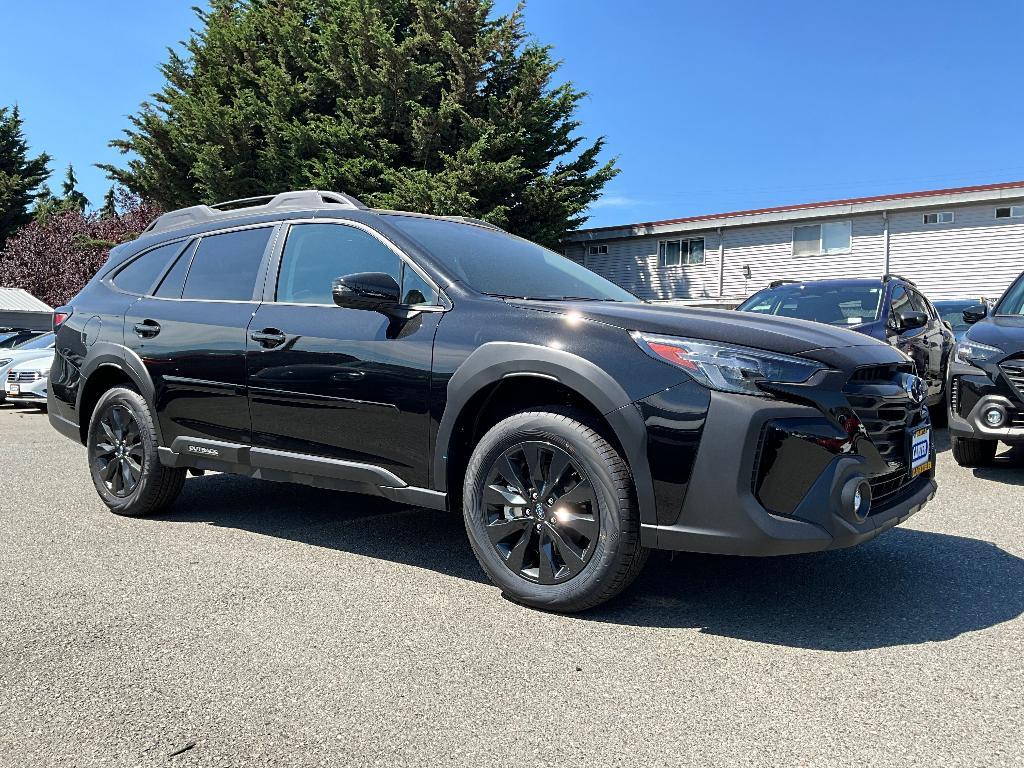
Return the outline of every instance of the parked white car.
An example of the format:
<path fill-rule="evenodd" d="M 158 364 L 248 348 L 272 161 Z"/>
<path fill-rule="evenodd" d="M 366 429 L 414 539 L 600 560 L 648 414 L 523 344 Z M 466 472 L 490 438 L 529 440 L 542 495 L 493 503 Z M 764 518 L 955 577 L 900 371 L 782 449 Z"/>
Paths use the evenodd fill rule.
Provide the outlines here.
<path fill-rule="evenodd" d="M 18 364 L 32 360 L 46 358 L 48 366 L 53 359 L 54 339 L 54 333 L 48 333 L 23 343 L 14 349 L 0 349 L 0 403 L 4 402 L 6 395 L 6 385 L 8 374 L 11 368 Z"/>
<path fill-rule="evenodd" d="M 54 357 L 54 349 L 44 351 L 43 355 L 16 362 L 9 367 L 4 382 L 5 396 L 9 402 L 23 402 L 34 405 L 45 410 L 47 405 L 47 390 L 50 370 Z"/>

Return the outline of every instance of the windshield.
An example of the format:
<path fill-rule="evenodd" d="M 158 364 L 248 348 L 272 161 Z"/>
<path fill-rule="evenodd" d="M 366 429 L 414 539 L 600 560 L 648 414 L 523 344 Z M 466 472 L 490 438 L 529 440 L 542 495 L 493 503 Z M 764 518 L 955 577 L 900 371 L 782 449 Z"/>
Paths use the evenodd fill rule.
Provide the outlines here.
<path fill-rule="evenodd" d="M 1000 301 L 996 310 L 996 314 L 1001 315 L 1024 315 L 1024 274 L 1022 274 L 1006 293 Z"/>
<path fill-rule="evenodd" d="M 814 321 L 833 325 L 850 326 L 871 322 L 877 319 L 882 295 L 882 285 L 821 286 L 813 284 L 788 284 L 760 291 L 738 306 L 739 310 Z"/>
<path fill-rule="evenodd" d="M 54 342 L 54 333 L 47 333 L 29 340 L 17 346 L 17 350 L 30 350 L 45 349 L 51 347 Z"/>
<path fill-rule="evenodd" d="M 963 318 L 963 311 L 978 304 L 978 301 L 968 300 L 945 300 L 934 302 L 934 305 L 939 314 L 942 321 L 948 322 L 955 331 L 963 331 L 970 327 Z"/>
<path fill-rule="evenodd" d="M 593 272 L 561 255 L 529 241 L 502 232 L 468 224 L 413 216 L 388 215 L 389 222 L 420 245 L 448 268 L 455 277 L 477 292 L 496 296 L 539 299 L 573 299 L 639 302 L 635 296 Z"/>

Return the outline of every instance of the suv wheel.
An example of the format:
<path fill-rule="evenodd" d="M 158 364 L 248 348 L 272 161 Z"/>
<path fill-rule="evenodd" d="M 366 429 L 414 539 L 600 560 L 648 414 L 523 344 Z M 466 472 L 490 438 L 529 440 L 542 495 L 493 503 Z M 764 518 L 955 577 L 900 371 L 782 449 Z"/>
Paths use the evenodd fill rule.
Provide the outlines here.
<path fill-rule="evenodd" d="M 997 450 L 998 441 L 958 437 L 954 436 L 950 439 L 953 457 L 960 466 L 969 467 L 980 467 L 992 464 Z"/>
<path fill-rule="evenodd" d="M 473 451 L 466 473 L 464 491 L 464 520 L 473 550 L 487 575 L 513 600 L 539 608 L 568 612 L 588 609 L 618 594 L 637 576 L 648 555 L 639 540 L 639 519 L 630 471 L 620 455 L 579 413 L 546 411 L 517 414 L 502 421 L 486 433 Z"/>
<path fill-rule="evenodd" d="M 181 491 L 185 477 L 185 470 L 164 467 L 158 459 L 157 441 L 153 418 L 148 405 L 139 393 L 131 389 L 119 387 L 106 392 L 95 407 L 90 424 L 87 445 L 92 479 L 102 500 L 114 513 L 129 516 L 142 516 L 158 512 L 170 505 Z"/>

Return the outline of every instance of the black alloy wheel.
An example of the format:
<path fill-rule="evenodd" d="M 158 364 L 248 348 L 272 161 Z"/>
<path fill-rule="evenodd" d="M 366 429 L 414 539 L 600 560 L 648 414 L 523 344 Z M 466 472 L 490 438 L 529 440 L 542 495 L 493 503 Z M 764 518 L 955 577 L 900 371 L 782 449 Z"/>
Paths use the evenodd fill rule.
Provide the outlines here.
<path fill-rule="evenodd" d="M 101 416 L 98 424 L 103 432 L 91 451 L 95 470 L 109 492 L 120 498 L 128 497 L 134 491 L 141 479 L 145 462 L 144 450 L 138 422 L 128 408 L 120 404 L 111 404 Z"/>
<path fill-rule="evenodd" d="M 491 544 L 507 568 L 521 578 L 543 585 L 557 584 L 570 580 L 582 571 L 593 555 L 600 530 L 600 519 L 594 486 L 581 467 L 561 448 L 549 442 L 529 441 L 509 447 L 492 464 L 487 473 L 481 512 Z"/>

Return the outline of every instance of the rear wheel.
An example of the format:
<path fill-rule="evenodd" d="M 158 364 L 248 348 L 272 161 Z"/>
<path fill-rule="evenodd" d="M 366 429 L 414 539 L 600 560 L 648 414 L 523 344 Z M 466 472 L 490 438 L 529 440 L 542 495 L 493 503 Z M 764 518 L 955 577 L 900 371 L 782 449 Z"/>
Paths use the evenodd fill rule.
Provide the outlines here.
<path fill-rule="evenodd" d="M 980 467 L 992 464 L 997 450 L 998 441 L 952 436 L 951 443 L 953 457 L 960 466 L 969 467 Z"/>
<path fill-rule="evenodd" d="M 92 479 L 101 499 L 114 513 L 129 516 L 142 516 L 158 512 L 169 506 L 181 491 L 185 477 L 185 470 L 164 467 L 160 462 L 157 451 L 158 444 L 153 418 L 147 403 L 139 393 L 126 387 L 117 387 L 105 393 L 95 407 L 90 424 L 87 445 Z"/>
<path fill-rule="evenodd" d="M 522 603 L 541 608 L 567 612 L 585 610 L 617 595 L 637 576 L 648 554 L 639 541 L 639 519 L 630 472 L 620 454 L 578 413 L 545 411 L 518 414 L 502 421 L 485 434 L 473 452 L 466 474 L 464 492 L 464 517 L 470 542 L 482 567 L 507 596 Z"/>

